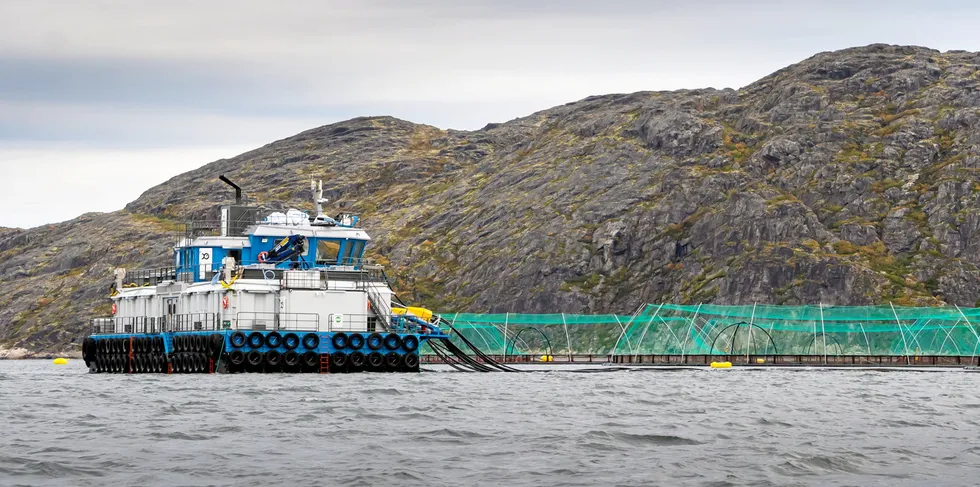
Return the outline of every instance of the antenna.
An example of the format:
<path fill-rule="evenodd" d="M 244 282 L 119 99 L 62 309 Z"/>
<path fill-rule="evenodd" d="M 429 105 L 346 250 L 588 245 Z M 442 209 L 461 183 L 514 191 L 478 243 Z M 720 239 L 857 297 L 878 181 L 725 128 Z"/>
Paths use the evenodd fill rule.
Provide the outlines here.
<path fill-rule="evenodd" d="M 322 197 L 323 190 L 322 185 L 322 180 L 318 181 L 311 180 L 311 188 L 313 195 L 317 218 L 323 214 L 322 204 L 327 202 L 328 200 Z"/>
<path fill-rule="evenodd" d="M 236 190 L 236 204 L 241 204 L 242 200 L 242 190 L 239 186 L 223 175 L 220 175 L 219 178 L 221 181 L 229 185 Z"/>

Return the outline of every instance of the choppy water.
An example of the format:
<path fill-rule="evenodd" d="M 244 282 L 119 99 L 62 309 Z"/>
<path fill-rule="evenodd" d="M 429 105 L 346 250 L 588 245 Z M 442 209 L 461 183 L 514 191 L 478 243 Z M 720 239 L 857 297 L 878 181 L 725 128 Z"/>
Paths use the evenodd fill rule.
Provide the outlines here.
<path fill-rule="evenodd" d="M 431 373 L 418 374 L 169 376 L 87 375 L 80 361 L 57 367 L 46 361 L 0 362 L 0 485 L 456 485 L 973 485 L 980 483 L 980 372 L 900 373 L 858 371 L 722 370 L 650 372 L 495 374 Z"/>

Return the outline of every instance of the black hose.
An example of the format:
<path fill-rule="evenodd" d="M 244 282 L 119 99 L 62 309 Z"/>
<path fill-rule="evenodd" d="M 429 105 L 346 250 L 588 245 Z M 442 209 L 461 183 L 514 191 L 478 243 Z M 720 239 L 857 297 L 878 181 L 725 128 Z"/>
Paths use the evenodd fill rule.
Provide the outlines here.
<path fill-rule="evenodd" d="M 430 347 L 434 352 L 443 362 L 451 367 L 456 370 L 462 372 L 475 372 L 475 370 L 465 367 L 458 365 L 458 361 L 450 357 L 439 347 L 434 342 L 430 342 Z"/>
<path fill-rule="evenodd" d="M 482 365 L 478 364 L 476 366 L 464 361 L 444 348 L 439 342 L 434 341 L 430 341 L 429 345 L 443 361 L 458 370 L 463 370 L 471 372 L 483 372 L 487 371 Z"/>
<path fill-rule="evenodd" d="M 457 330 L 449 322 L 444 319 L 440 318 L 441 323 L 445 325 L 457 335 L 464 344 L 469 348 L 480 358 L 493 367 L 503 371 L 512 372 L 523 372 L 523 371 L 501 364 L 492 359 L 481 351 L 470 341 Z"/>

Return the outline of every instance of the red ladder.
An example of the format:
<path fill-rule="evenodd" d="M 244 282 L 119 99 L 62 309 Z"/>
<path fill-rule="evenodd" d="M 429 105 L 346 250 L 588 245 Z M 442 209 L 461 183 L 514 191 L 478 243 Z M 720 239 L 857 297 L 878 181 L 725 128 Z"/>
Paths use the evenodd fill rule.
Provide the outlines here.
<path fill-rule="evenodd" d="M 329 373 L 329 354 L 320 354 L 320 373 L 323 374 Z"/>

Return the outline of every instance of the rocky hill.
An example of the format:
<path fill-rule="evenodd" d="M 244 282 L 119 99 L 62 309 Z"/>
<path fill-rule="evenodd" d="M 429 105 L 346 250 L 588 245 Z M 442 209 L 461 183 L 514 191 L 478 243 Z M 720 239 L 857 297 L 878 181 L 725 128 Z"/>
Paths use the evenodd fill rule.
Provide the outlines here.
<path fill-rule="evenodd" d="M 0 233 L 0 345 L 40 351 L 62 351 L 87 332 L 86 320 L 109 310 L 105 298 L 112 266 L 139 267 L 167 263 L 172 232 L 183 219 L 232 198 L 217 176 L 226 173 L 261 203 L 279 201 L 309 209 L 308 180 L 322 178 L 334 205 L 361 214 L 364 227 L 374 236 L 373 256 L 389 266 L 401 296 L 446 312 L 629 312 L 644 302 L 897 304 L 976 304 L 980 294 L 980 154 L 980 54 L 880 45 L 818 54 L 738 90 L 705 89 L 596 96 L 474 131 L 448 131 L 386 117 L 361 118 L 317 128 L 184 174 L 151 189 L 119 213 L 85 215 L 67 223 Z"/>

